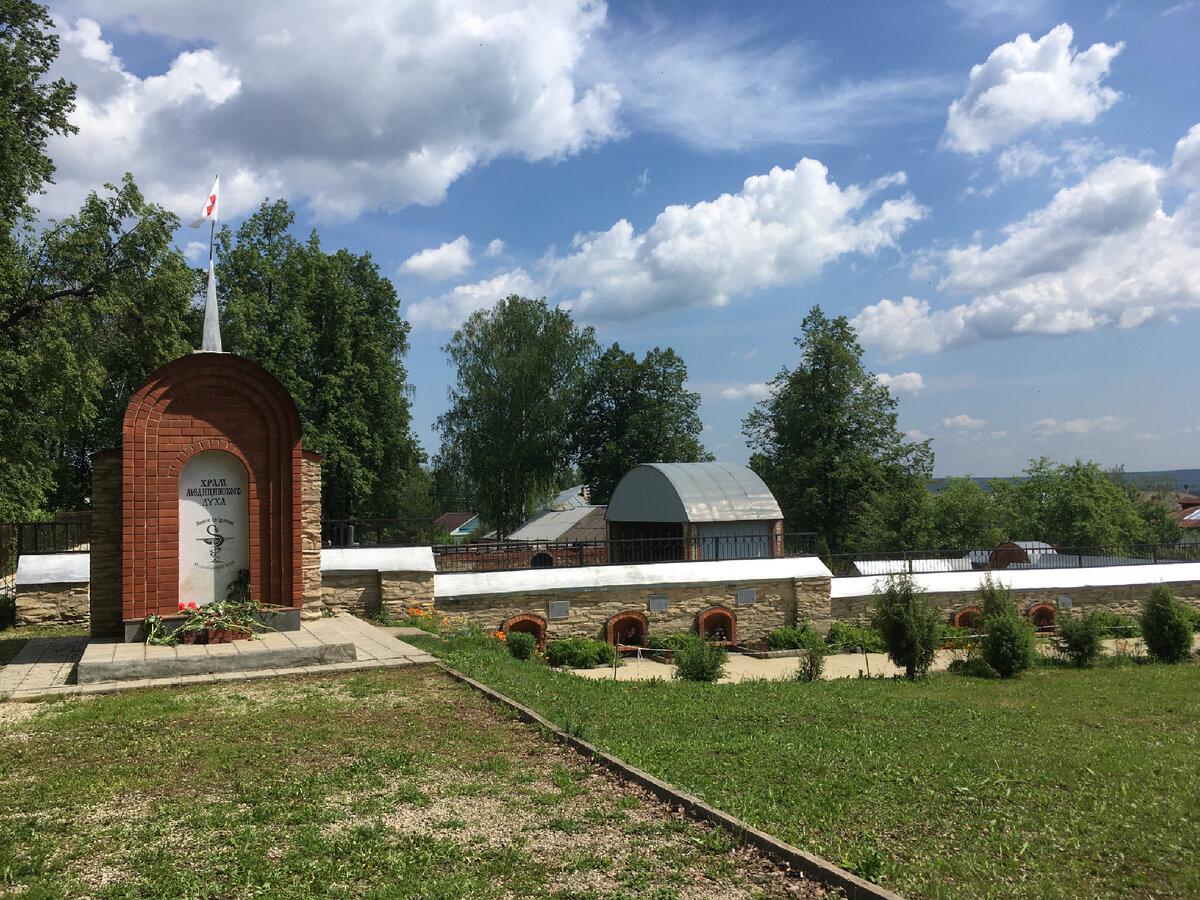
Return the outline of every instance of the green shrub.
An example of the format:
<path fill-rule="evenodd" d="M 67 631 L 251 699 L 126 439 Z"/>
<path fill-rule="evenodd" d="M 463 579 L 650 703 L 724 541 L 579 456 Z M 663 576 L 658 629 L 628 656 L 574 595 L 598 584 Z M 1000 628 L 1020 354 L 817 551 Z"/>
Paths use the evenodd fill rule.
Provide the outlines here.
<path fill-rule="evenodd" d="M 1175 598 L 1167 586 L 1161 583 L 1152 588 L 1142 607 L 1141 625 L 1147 650 L 1152 657 L 1166 663 L 1176 663 L 1187 659 L 1191 652 L 1192 632 L 1185 606 Z"/>
<path fill-rule="evenodd" d="M 988 678 L 995 677 L 996 673 L 981 656 L 971 655 L 964 659 L 953 659 L 948 666 L 947 671 L 951 674 L 969 677 Z"/>
<path fill-rule="evenodd" d="M 936 632 L 936 645 L 943 649 L 968 649 L 979 644 L 980 640 L 978 632 L 969 628 L 946 625 L 938 625 Z"/>
<path fill-rule="evenodd" d="M 826 638 L 826 642 L 831 651 L 844 653 L 861 652 L 885 652 L 885 647 L 881 636 L 878 631 L 872 628 L 866 628 L 835 622 L 830 625 L 829 633 Z"/>
<path fill-rule="evenodd" d="M 15 595 L 12 591 L 0 590 L 0 630 L 4 630 L 14 626 L 16 619 L 16 608 Z"/>
<path fill-rule="evenodd" d="M 651 649 L 678 650 L 678 648 L 699 636 L 690 632 L 675 632 L 668 634 L 657 634 L 649 633 L 645 636 L 644 647 Z"/>
<path fill-rule="evenodd" d="M 1141 627 L 1135 618 L 1101 609 L 1097 609 L 1090 614 L 1094 616 L 1097 628 L 1102 638 L 1125 638 L 1142 636 Z"/>
<path fill-rule="evenodd" d="M 614 648 L 607 643 L 585 638 L 570 638 L 564 640 L 552 641 L 547 644 L 546 653 L 550 665 L 577 668 L 593 668 L 599 664 L 610 665 L 614 662 Z"/>
<path fill-rule="evenodd" d="M 985 618 L 985 633 L 983 639 L 982 658 L 1001 678 L 1009 678 L 1019 674 L 1032 666 L 1035 660 L 1035 632 L 1032 624 L 1014 613 L 1010 615 L 995 615 Z"/>
<path fill-rule="evenodd" d="M 811 641 L 811 636 L 816 634 L 809 621 L 797 626 L 783 626 L 772 631 L 767 634 L 764 641 L 769 651 L 796 650 L 807 648 Z"/>
<path fill-rule="evenodd" d="M 506 643 L 510 652 L 515 659 L 526 660 L 533 658 L 537 648 L 537 637 L 532 633 L 521 631 L 510 631 L 506 636 Z"/>
<path fill-rule="evenodd" d="M 1053 639 L 1054 648 L 1059 655 L 1068 659 L 1077 667 L 1084 667 L 1094 662 L 1100 655 L 1102 646 L 1101 619 L 1098 612 L 1091 611 L 1086 613 L 1060 615 L 1056 621 L 1057 632 Z"/>
<path fill-rule="evenodd" d="M 727 653 L 723 647 L 707 644 L 699 636 L 693 635 L 674 652 L 675 677 L 690 681 L 715 682 L 723 675 L 727 659 Z"/>
<path fill-rule="evenodd" d="M 984 627 L 984 635 L 982 641 L 982 658 L 1002 678 L 1012 677 L 1031 667 L 1035 658 L 1035 632 L 1032 624 L 1022 618 L 1013 599 L 1011 590 L 995 579 L 988 572 L 979 590 Z"/>
<path fill-rule="evenodd" d="M 819 679 L 823 671 L 826 653 L 826 645 L 820 634 L 813 629 L 809 629 L 805 635 L 805 645 L 802 649 L 806 651 L 800 658 L 797 674 L 798 681 L 811 682 Z"/>
<path fill-rule="evenodd" d="M 888 654 L 895 665 L 903 667 L 907 678 L 913 680 L 928 671 L 935 657 L 938 615 L 928 596 L 918 589 L 909 574 L 888 575 L 884 589 L 875 591 L 875 607 L 872 624 L 880 632 Z"/>

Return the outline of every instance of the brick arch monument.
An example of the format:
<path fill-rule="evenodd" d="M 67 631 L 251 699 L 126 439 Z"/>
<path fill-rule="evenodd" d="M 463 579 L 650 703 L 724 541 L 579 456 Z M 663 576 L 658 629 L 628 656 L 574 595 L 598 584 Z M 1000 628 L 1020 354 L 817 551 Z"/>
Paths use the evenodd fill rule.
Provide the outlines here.
<path fill-rule="evenodd" d="M 240 569 L 249 569 L 252 595 L 262 603 L 298 609 L 313 592 L 319 600 L 320 506 L 319 456 L 302 451 L 300 418 L 293 399 L 275 377 L 257 364 L 227 353 L 200 352 L 172 361 L 151 374 L 130 400 L 124 419 L 121 448 L 93 456 L 93 634 L 112 634 L 121 629 L 129 640 L 146 616 L 175 614 L 182 599 L 202 603 L 224 598 L 226 587 Z"/>

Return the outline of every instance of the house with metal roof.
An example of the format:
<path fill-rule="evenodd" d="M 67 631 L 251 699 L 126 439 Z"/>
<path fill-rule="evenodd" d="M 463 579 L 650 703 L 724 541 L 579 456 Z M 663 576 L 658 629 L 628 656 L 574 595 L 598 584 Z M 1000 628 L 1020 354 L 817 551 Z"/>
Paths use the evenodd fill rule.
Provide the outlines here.
<path fill-rule="evenodd" d="M 605 515 L 613 561 L 640 562 L 772 557 L 782 554 L 783 518 L 779 505 L 761 478 L 749 468 L 721 462 L 697 463 L 652 463 L 640 465 L 626 473 L 614 490 Z"/>

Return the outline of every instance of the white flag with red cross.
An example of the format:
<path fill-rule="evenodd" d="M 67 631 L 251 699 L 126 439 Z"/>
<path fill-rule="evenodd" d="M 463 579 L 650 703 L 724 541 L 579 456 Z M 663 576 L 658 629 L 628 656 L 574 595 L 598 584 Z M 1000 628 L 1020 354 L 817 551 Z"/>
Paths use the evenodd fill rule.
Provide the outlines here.
<path fill-rule="evenodd" d="M 204 222 L 211 220 L 215 223 L 218 217 L 218 198 L 219 174 L 215 179 L 212 189 L 204 204 L 201 217 L 192 223 L 191 227 L 196 228 L 200 227 Z"/>

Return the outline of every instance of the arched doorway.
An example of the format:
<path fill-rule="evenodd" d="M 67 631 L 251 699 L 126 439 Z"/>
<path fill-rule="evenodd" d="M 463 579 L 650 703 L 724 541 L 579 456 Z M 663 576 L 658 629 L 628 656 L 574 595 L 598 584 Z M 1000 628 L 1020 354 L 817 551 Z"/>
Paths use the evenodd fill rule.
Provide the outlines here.
<path fill-rule="evenodd" d="M 510 618 L 503 623 L 501 630 L 506 633 L 515 632 L 523 632 L 533 634 L 537 641 L 538 649 L 544 648 L 546 641 L 546 622 L 542 617 L 530 614 L 521 614 Z"/>
<path fill-rule="evenodd" d="M 699 614 L 697 620 L 697 631 L 704 640 L 721 640 L 736 644 L 737 637 L 736 630 L 736 619 L 732 611 L 718 605 L 710 607 Z"/>
<path fill-rule="evenodd" d="M 616 614 L 609 619 L 606 625 L 606 638 L 608 642 L 615 645 L 619 643 L 624 645 L 643 646 L 645 637 L 648 632 L 648 620 L 644 614 L 635 610 L 627 610 Z"/>
<path fill-rule="evenodd" d="M 977 631 L 982 629 L 983 625 L 983 614 L 981 609 L 976 606 L 965 606 L 956 611 L 952 618 L 952 623 L 955 628 L 968 628 Z"/>
<path fill-rule="evenodd" d="M 1039 633 L 1053 633 L 1056 629 L 1057 608 L 1053 605 L 1045 602 L 1032 605 L 1027 612 L 1030 621 Z"/>

